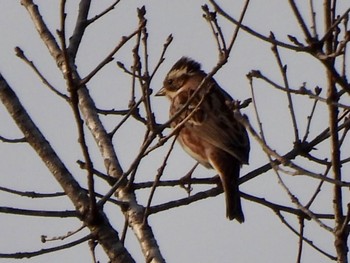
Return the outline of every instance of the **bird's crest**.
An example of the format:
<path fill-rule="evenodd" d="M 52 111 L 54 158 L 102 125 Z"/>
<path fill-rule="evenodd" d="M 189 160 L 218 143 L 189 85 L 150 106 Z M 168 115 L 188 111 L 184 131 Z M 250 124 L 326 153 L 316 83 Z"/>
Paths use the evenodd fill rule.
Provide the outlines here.
<path fill-rule="evenodd" d="M 176 62 L 169 72 L 168 77 L 168 78 L 173 79 L 175 79 L 182 76 L 182 75 L 186 75 L 190 76 L 195 74 L 201 71 L 201 65 L 197 62 L 187 57 L 182 57 L 181 59 Z"/>

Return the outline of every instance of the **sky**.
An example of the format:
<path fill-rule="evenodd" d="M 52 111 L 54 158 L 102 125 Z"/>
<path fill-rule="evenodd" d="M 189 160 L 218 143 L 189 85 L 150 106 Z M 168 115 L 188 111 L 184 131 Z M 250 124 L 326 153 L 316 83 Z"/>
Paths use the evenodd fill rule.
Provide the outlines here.
<path fill-rule="evenodd" d="M 270 209 L 242 199 L 246 222 L 242 224 L 226 220 L 223 194 L 187 206 L 173 209 L 150 217 L 150 222 L 163 255 L 168 262 L 295 262 L 298 250 L 298 237 L 287 229 Z M 166 38 L 172 33 L 174 39 L 166 55 L 166 59 L 153 80 L 152 87 L 155 91 L 161 88 L 165 74 L 180 57 L 189 56 L 201 62 L 204 70 L 209 71 L 215 66 L 218 56 L 215 42 L 209 26 L 203 18 L 201 6 L 207 1 L 168 1 L 154 0 L 148 1 L 122 0 L 114 10 L 91 26 L 84 37 L 77 59 L 78 71 L 85 77 L 117 44 L 121 37 L 134 31 L 138 24 L 136 8 L 146 5 L 148 22 L 150 66 L 155 67 Z M 15 56 L 14 47 L 19 46 L 44 74 L 50 82 L 62 92 L 66 92 L 65 83 L 55 64 L 37 34 L 26 10 L 18 1 L 1 1 L 0 6 L 0 71 L 15 91 L 32 117 L 68 168 L 82 185 L 86 185 L 85 175 L 75 162 L 83 159 L 77 140 L 73 117 L 69 106 L 47 89 L 28 66 Z M 218 83 L 235 98 L 242 101 L 252 96 L 246 75 L 252 70 L 259 70 L 278 83 L 283 83 L 276 61 L 269 45 L 244 32 L 240 32 L 228 62 L 215 76 Z M 40 243 L 40 235 L 61 236 L 80 227 L 80 221 L 73 219 L 57 219 L 16 216 L 0 214 L 0 229 L 3 241 L 0 245 L 0 253 L 12 253 L 22 251 L 33 251 L 58 245 L 60 241 Z M 0 185 L 22 191 L 33 191 L 49 193 L 62 191 L 59 186 L 29 146 L 0 143 Z M 293 136 L 286 96 L 258 80 L 255 84 L 256 98 L 267 141 L 273 149 L 282 154 L 290 150 L 293 145 Z M 254 0 L 250 4 L 243 23 L 267 36 L 273 31 L 277 39 L 288 41 L 288 34 L 296 36 L 303 42 L 303 36 L 287 1 L 274 0 L 270 1 Z M 113 61 L 102 70 L 88 85 L 91 95 L 95 100 L 97 107 L 107 109 L 126 109 L 129 101 L 131 80 Z M 298 88 L 307 82 L 308 87 L 325 86 L 324 68 L 314 59 L 306 55 L 281 49 L 282 58 L 288 66 L 288 75 L 291 87 Z M 289 197 L 279 184 L 274 173 L 270 171 L 240 186 L 242 191 L 280 204 L 291 205 Z M 144 131 L 139 123 L 130 122 L 120 129 L 114 141 L 122 166 L 126 169 L 138 152 Z M 71 210 L 74 206 L 65 198 L 56 198 L 48 200 L 27 199 L 0 192 L 1 205 L 32 209 Z M 66 262 L 91 262 L 91 256 L 86 243 L 73 248 L 24 260 L 26 262 Z M 164 179 L 177 179 L 186 174 L 195 163 L 177 144 L 164 173 Z M 168 143 L 164 148 L 155 152 L 142 163 L 136 180 L 140 182 L 153 180 L 168 148 Z M 327 252 L 334 254 L 332 235 L 319 228 L 315 223 L 309 222 L 305 228 L 306 235 Z M 317 181 L 306 177 L 291 178 L 286 176 L 286 180 L 302 202 L 307 200 L 313 194 Z M 59 1 L 36 0 L 47 24 L 52 32 L 59 28 Z M 267 163 L 268 159 L 256 142 L 251 138 L 250 164 L 242 168 L 243 175 Z M 19 138 L 21 134 L 1 104 L 0 106 L 0 135 L 9 138 Z M 311 110 L 312 102 L 299 96 L 294 99 L 301 135 L 305 132 L 306 119 Z M 155 196 L 155 204 L 187 196 L 182 189 L 158 189 Z M 168 120 L 168 101 L 161 98 L 151 98 L 158 123 Z M 319 106 L 310 133 L 311 138 L 327 127 L 324 118 L 326 111 L 324 104 Z M 144 261 L 136 240 L 130 230 L 125 245 L 137 262 Z M 303 262 L 329 262 L 329 260 L 305 244 L 303 252 Z M 238 18 L 245 1 L 217 1 L 231 15 Z M 67 1 L 67 32 L 71 34 L 76 16 L 78 1 Z M 115 56 L 115 60 L 131 66 L 133 44 L 128 44 Z M 332 211 L 326 185 L 315 208 L 319 212 Z M 123 225 L 122 215 L 110 205 L 105 208 L 112 223 L 119 231 Z M 95 167 L 104 171 L 104 167 L 92 137 L 87 137 Z M 90 18 L 104 10 L 113 1 L 93 1 Z M 218 20 L 226 37 L 230 39 L 235 27 L 220 16 Z M 208 177 L 216 175 L 214 171 L 199 167 L 195 173 L 195 177 Z M 118 123 L 118 119 L 111 117 L 101 117 L 106 128 L 111 129 Z M 244 112 L 256 128 L 258 124 L 251 104 Z M 308 4 L 303 1 L 297 1 L 305 17 L 309 18 Z M 144 190 L 138 194 L 139 203 L 146 204 L 149 192 Z M 96 188 L 101 194 L 109 190 L 104 182 L 97 182 Z M 100 247 L 96 252 L 100 262 L 108 262 Z M 348 8 L 346 1 L 339 1 L 339 11 Z M 320 145 L 321 156 L 327 155 L 327 145 Z M 298 227 L 297 219 L 285 216 L 294 227 Z M 319 15 L 319 31 L 322 32 L 322 21 Z M 17 262 L 17 260 L 0 259 L 5 262 Z M 76 236 L 84 236 L 84 230 Z M 75 236 L 62 242 L 74 240 Z"/>

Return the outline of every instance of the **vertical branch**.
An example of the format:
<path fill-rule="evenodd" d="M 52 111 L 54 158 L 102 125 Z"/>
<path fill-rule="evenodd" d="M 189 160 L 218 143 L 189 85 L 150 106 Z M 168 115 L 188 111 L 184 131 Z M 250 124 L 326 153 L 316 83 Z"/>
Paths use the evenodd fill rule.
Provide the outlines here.
<path fill-rule="evenodd" d="M 92 235 L 97 238 L 99 242 L 104 249 L 111 260 L 111 262 L 118 262 L 122 263 L 134 261 L 126 249 L 120 242 L 117 231 L 113 229 L 104 213 L 100 210 L 99 223 L 91 225 L 89 221 L 84 221 L 86 216 L 89 211 L 89 200 L 85 190 L 81 187 L 68 170 L 34 122 L 30 116 L 22 105 L 17 96 L 0 73 L 0 99 L 19 128 L 23 133 L 27 141 L 44 163 L 63 189 L 74 205 L 82 220 L 86 223 L 89 228 Z"/>
<path fill-rule="evenodd" d="M 246 0 L 246 1 L 241 12 L 239 20 L 235 24 L 235 29 L 231 40 L 227 46 L 222 30 L 217 21 L 217 13 L 219 8 L 216 4 L 215 1 L 211 1 L 214 7 L 215 12 L 210 12 L 207 5 L 203 5 L 202 8 L 205 14 L 202 16 L 207 20 L 210 25 L 216 41 L 218 49 L 220 62 L 224 63 L 227 61 L 232 49 L 239 32 L 242 26 L 242 23 L 249 6 L 250 0 Z M 219 14 L 223 15 L 222 13 Z"/>
<path fill-rule="evenodd" d="M 314 7 L 314 0 L 309 0 L 310 2 L 310 9 L 311 15 L 310 13 L 311 17 L 312 25 L 311 27 L 312 31 L 312 35 L 314 39 L 318 39 L 317 27 L 316 18 L 316 13 Z"/>
<path fill-rule="evenodd" d="M 282 61 L 280 56 L 276 45 L 275 44 L 272 46 L 272 50 L 275 56 L 278 63 L 278 65 L 282 74 L 283 79 L 286 90 L 286 92 L 288 100 L 288 105 L 290 112 L 291 115 L 294 132 L 295 139 L 295 143 L 297 143 L 300 141 L 299 136 L 298 128 L 293 103 L 288 80 L 287 75 L 287 65 L 283 65 Z M 273 33 L 271 36 L 274 39 Z"/>
<path fill-rule="evenodd" d="M 177 138 L 177 136 L 174 136 L 174 138 L 167 153 L 161 166 L 158 170 L 157 173 L 156 177 L 153 183 L 147 204 L 144 214 L 144 221 L 147 220 L 149 213 L 149 209 L 151 205 L 152 200 L 154 196 L 156 188 L 157 188 L 158 184 L 167 164 L 167 162 L 169 158 L 174 146 Z"/>
<path fill-rule="evenodd" d="M 247 77 L 249 80 L 251 95 L 252 93 L 253 106 L 255 113 L 256 118 L 259 126 L 259 130 L 261 138 L 266 145 L 266 141 L 263 130 L 263 127 L 258 110 L 255 94 L 254 89 L 253 80 L 253 76 L 250 74 L 248 74 Z"/>
<path fill-rule="evenodd" d="M 166 40 L 166 41 L 163 45 L 163 49 L 157 64 L 154 69 L 150 77 L 150 80 L 152 80 L 158 70 L 160 66 L 163 62 L 165 60 L 164 56 L 173 39 L 173 36 L 170 34 Z"/>
<path fill-rule="evenodd" d="M 306 142 L 306 141 L 308 138 L 310 131 L 311 124 L 315 111 L 318 101 L 317 99 L 316 99 L 313 104 L 313 106 L 311 112 L 309 116 L 307 116 L 307 125 L 305 131 L 304 138 L 303 136 L 302 142 Z"/>
<path fill-rule="evenodd" d="M 226 42 L 221 29 L 217 21 L 217 13 L 215 12 L 210 12 L 209 7 L 206 5 L 202 5 L 202 10 L 204 11 L 203 18 L 208 22 L 210 26 L 216 42 L 219 54 L 219 58 L 223 57 L 224 56 L 227 49 L 226 46 Z"/>
<path fill-rule="evenodd" d="M 144 69 L 143 78 L 139 78 L 141 85 L 144 105 L 147 116 L 147 120 L 148 130 L 154 130 L 155 119 L 154 116 L 151 106 L 150 96 L 152 92 L 151 88 L 150 87 L 150 80 L 151 82 L 149 71 L 148 48 L 148 36 L 147 27 L 145 26 L 147 21 L 145 17 L 146 13 L 146 10 L 144 6 L 138 10 L 138 14 L 140 22 L 140 23 L 144 25 L 141 30 L 143 47 L 144 49 Z"/>
<path fill-rule="evenodd" d="M 338 129 L 338 115 L 339 111 L 337 105 L 339 99 L 334 78 L 331 71 L 327 69 L 327 78 L 328 84 L 327 91 L 328 107 L 329 115 L 330 137 L 331 159 L 333 176 L 334 180 L 341 180 L 342 178 L 341 174 L 340 149 Z M 344 263 L 348 262 L 347 255 L 348 250 L 347 245 L 347 239 L 348 233 L 342 227 L 344 221 L 342 193 L 341 186 L 335 184 L 333 188 L 333 202 L 335 221 L 335 229 L 334 233 L 335 237 L 335 247 L 337 254 L 337 261 L 340 263 Z M 333 8 L 335 7 L 335 1 L 325 0 L 324 3 L 324 8 L 325 28 L 326 32 L 331 28 L 335 17 Z M 325 51 L 327 55 L 334 53 L 336 39 L 334 37 L 334 33 L 331 33 L 325 40 Z M 327 57 L 327 63 L 333 67 L 335 63 L 335 59 L 331 57 Z"/>
<path fill-rule="evenodd" d="M 238 23 L 236 27 L 230 43 L 226 52 L 229 54 L 230 53 L 232 49 L 239 32 L 241 27 L 242 27 L 242 23 L 249 6 L 250 0 L 246 0 L 245 4 L 241 12 L 240 19 L 239 17 Z"/>
<path fill-rule="evenodd" d="M 65 29 L 66 17 L 65 8 L 66 4 L 66 0 L 62 0 L 61 3 L 60 8 L 61 28 L 59 32 L 59 38 L 61 42 L 61 47 L 63 55 L 66 71 L 63 73 L 67 83 L 68 89 L 70 93 L 70 102 L 77 126 L 78 130 L 78 140 L 81 147 L 82 151 L 86 164 L 87 175 L 88 187 L 90 202 L 90 207 L 89 216 L 88 220 L 94 221 L 97 214 L 96 207 L 96 200 L 94 186 L 93 170 L 93 166 L 92 162 L 86 142 L 85 137 L 84 126 L 83 121 L 80 114 L 79 106 L 78 85 L 74 79 L 71 68 L 72 63 L 71 58 L 69 55 L 66 43 L 66 33 Z"/>
<path fill-rule="evenodd" d="M 332 73 L 327 69 L 327 79 L 328 83 L 327 92 L 328 103 L 329 117 L 330 126 L 331 144 L 332 169 L 334 178 L 338 180 L 341 178 L 340 163 L 340 154 L 338 142 L 339 142 L 338 134 L 337 129 L 338 109 L 336 105 L 338 101 L 338 96 L 334 80 L 333 81 Z M 341 197 L 341 189 L 335 185 L 334 192 L 334 202 L 335 216 L 336 222 L 340 223 L 339 220 L 341 220 L 343 215 Z M 331 0 L 325 0 L 324 5 L 325 24 L 325 28 L 328 29 L 332 25 L 332 21 Z M 325 43 L 326 53 L 331 55 L 333 51 L 333 34 L 329 34 L 331 35 L 326 39 Z M 328 63 L 334 65 L 334 58 L 328 58 Z"/>
<path fill-rule="evenodd" d="M 306 24 L 305 25 L 305 21 L 301 15 L 299 10 L 294 0 L 289 0 L 289 2 L 293 11 L 295 16 L 296 16 L 298 22 L 305 36 L 308 43 L 312 43 L 312 37 L 310 33 Z"/>
<path fill-rule="evenodd" d="M 306 220 L 302 217 L 299 217 L 299 245 L 298 250 L 297 263 L 301 263 L 302 262 L 301 258 L 302 260 L 303 241 L 304 241 L 304 220 Z"/>
<path fill-rule="evenodd" d="M 73 35 L 72 36 L 69 41 L 69 43 L 68 52 L 72 60 L 75 60 L 81 41 L 85 32 L 86 27 L 88 26 L 88 22 L 87 19 L 90 8 L 91 2 L 91 0 L 81 0 L 79 5 L 79 9 L 76 24 Z"/>
<path fill-rule="evenodd" d="M 344 78 L 345 78 L 347 70 L 346 64 L 347 50 L 347 45 L 345 45 L 344 48 L 342 58 L 343 59 L 342 64 L 342 72 L 341 76 Z M 350 35 L 350 33 L 348 27 L 349 18 L 349 14 L 346 14 L 343 24 L 344 24 L 344 31 L 347 32 L 348 35 Z"/>
<path fill-rule="evenodd" d="M 336 19 L 336 12 L 337 0 L 332 0 L 331 3 L 332 6 L 331 7 L 330 12 L 332 24 Z"/>

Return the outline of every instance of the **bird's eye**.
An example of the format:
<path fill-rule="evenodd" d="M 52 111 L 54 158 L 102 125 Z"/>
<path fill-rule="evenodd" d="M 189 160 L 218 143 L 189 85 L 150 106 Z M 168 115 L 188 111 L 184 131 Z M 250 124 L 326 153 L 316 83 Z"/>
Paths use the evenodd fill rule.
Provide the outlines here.
<path fill-rule="evenodd" d="M 173 79 L 169 79 L 165 82 L 169 85 L 172 85 L 173 83 Z"/>

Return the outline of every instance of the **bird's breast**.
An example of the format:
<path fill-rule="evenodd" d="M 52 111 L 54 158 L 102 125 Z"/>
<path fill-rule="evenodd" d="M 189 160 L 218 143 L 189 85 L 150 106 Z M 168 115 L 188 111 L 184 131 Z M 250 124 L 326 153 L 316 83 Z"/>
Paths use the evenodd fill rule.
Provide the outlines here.
<path fill-rule="evenodd" d="M 207 151 L 211 146 L 206 145 L 206 142 L 205 142 L 196 136 L 189 128 L 185 127 L 183 127 L 180 132 L 178 136 L 178 140 L 181 145 L 183 148 L 189 155 L 200 163 L 207 168 L 212 168 L 212 167 L 209 162 L 207 155 Z"/>

